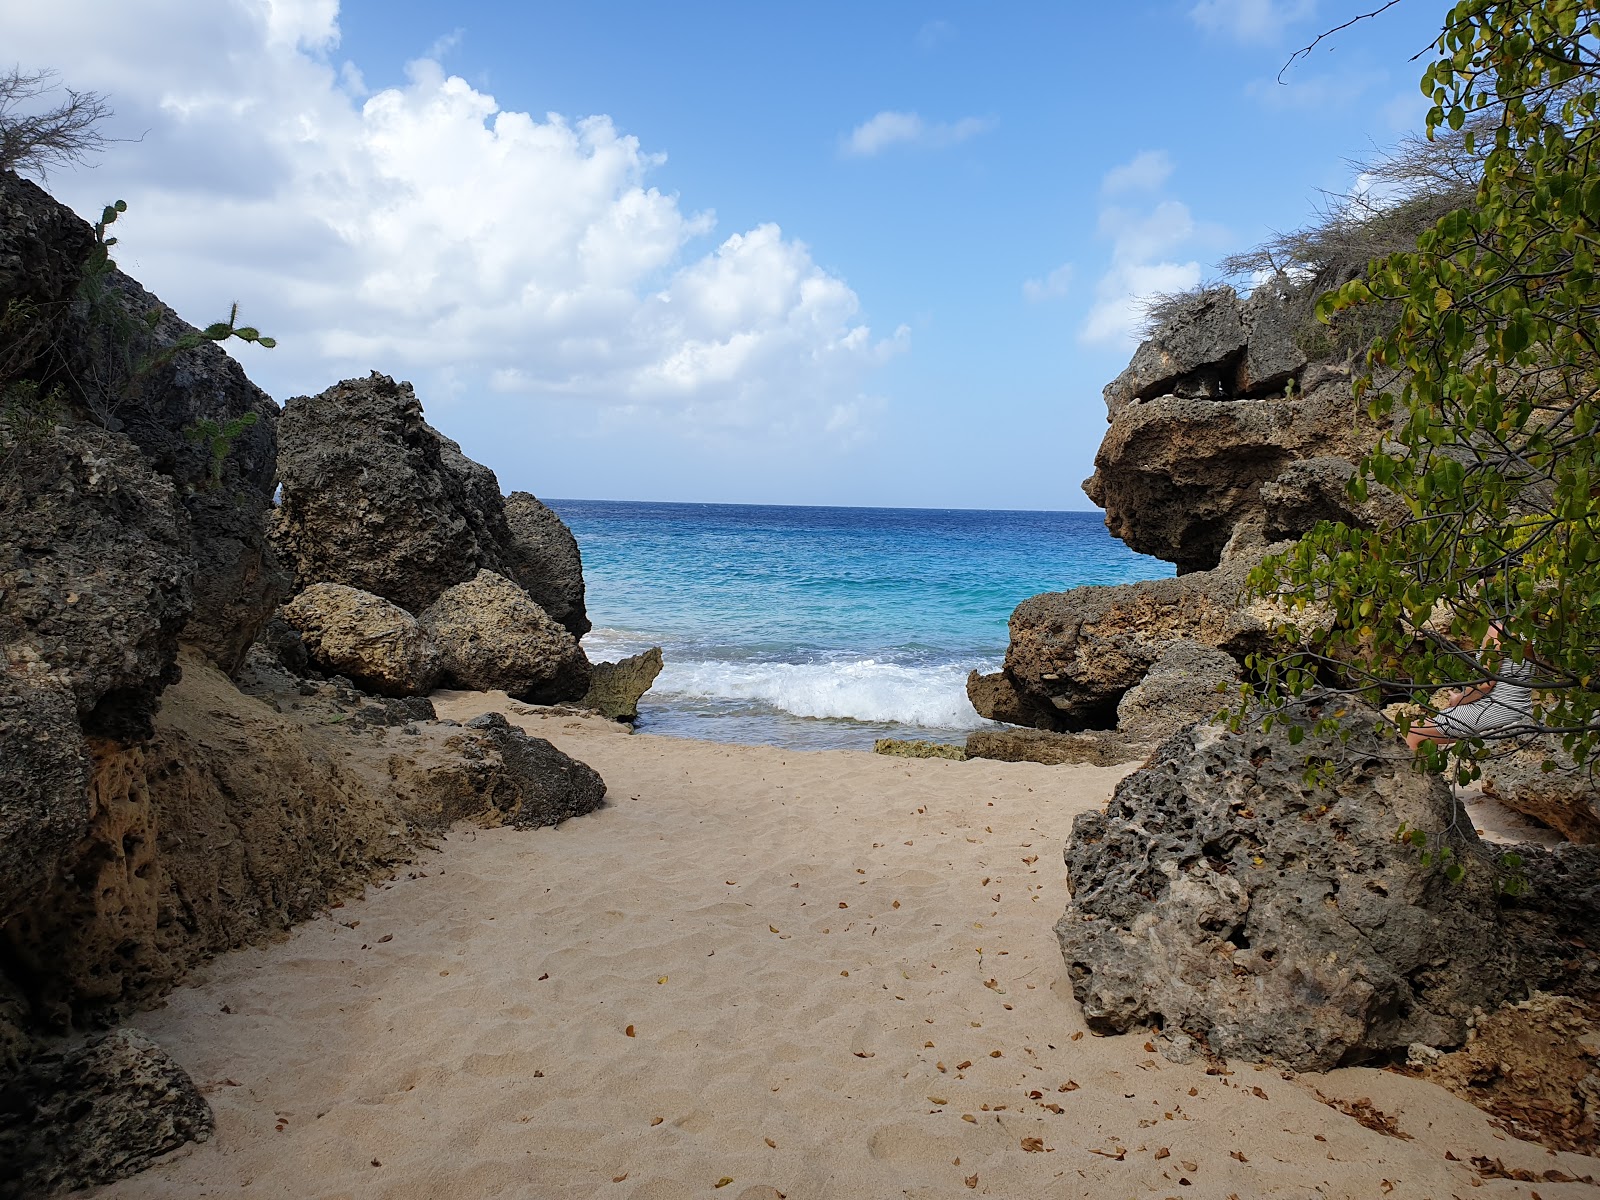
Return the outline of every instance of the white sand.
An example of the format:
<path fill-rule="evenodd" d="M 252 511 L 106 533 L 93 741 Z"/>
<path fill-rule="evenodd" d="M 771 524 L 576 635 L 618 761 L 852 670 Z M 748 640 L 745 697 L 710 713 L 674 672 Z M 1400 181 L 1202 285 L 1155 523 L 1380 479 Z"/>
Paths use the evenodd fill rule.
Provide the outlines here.
<path fill-rule="evenodd" d="M 1060 853 L 1074 814 L 1103 801 L 1121 769 L 891 759 L 858 752 L 801 753 L 622 735 L 589 722 L 532 716 L 521 723 L 599 768 L 611 788 L 608 808 L 550 831 L 458 830 L 423 866 L 270 947 L 227 955 L 137 1023 L 173 1052 L 208 1092 L 219 1120 L 216 1138 L 101 1194 L 122 1197 L 664 1198 L 1091 1197 L 1566 1197 L 1595 1195 L 1586 1185 L 1474 1180 L 1474 1154 L 1535 1171 L 1600 1172 L 1600 1162 L 1510 1140 L 1473 1107 L 1430 1085 L 1369 1069 L 1293 1078 L 1235 1063 L 1230 1077 L 1169 1063 L 1146 1049 L 1146 1036 L 1087 1036 L 1050 928 L 1067 901 Z M 1367 1097 L 1415 1140 L 1383 1136 L 1320 1102 Z M 485 698 L 456 695 L 443 715 L 471 717 Z"/>

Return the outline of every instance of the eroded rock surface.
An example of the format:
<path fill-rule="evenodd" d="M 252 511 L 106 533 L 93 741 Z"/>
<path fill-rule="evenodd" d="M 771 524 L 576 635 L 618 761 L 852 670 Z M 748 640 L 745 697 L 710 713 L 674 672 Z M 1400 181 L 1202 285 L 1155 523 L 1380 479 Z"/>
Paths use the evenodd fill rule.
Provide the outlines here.
<path fill-rule="evenodd" d="M 979 714 L 991 719 L 1067 731 L 1117 728 L 1119 705 L 1177 640 L 1185 640 L 1238 659 L 1259 646 L 1268 628 L 1262 615 L 1241 605 L 1241 593 L 1250 560 L 1239 559 L 1218 570 L 1128 585 L 1084 587 L 1023 600 L 1011 617 L 1009 646 L 1001 673 L 969 679 L 968 694 Z M 1224 675 L 1220 659 L 1209 659 L 1212 684 Z"/>
<path fill-rule="evenodd" d="M 1600 787 L 1586 768 L 1576 767 L 1555 748 L 1533 745 L 1494 757 L 1482 764 L 1481 789 L 1507 807 L 1543 823 L 1574 843 L 1600 843 Z M 1548 760 L 1557 763 L 1557 769 L 1546 773 L 1542 766 Z"/>
<path fill-rule="evenodd" d="M 981 758 L 1014 762 L 1036 762 L 1048 765 L 1083 764 L 1106 766 L 1135 761 L 1147 754 L 1149 748 L 1111 731 L 1059 733 L 1036 729 L 996 729 L 974 731 L 966 738 L 965 751 L 968 758 Z"/>
<path fill-rule="evenodd" d="M 10 1081 L 0 1101 L 0 1162 L 7 1165 L 0 1182 L 0 1197 L 28 1200 L 116 1181 L 141 1170 L 162 1155 L 190 1141 L 207 1141 L 215 1128 L 210 1106 L 187 1073 L 160 1047 L 135 1030 L 123 1028 L 70 1046 L 48 1049 L 35 1054 Z"/>
<path fill-rule="evenodd" d="M 616 662 L 604 662 L 593 664 L 589 689 L 578 704 L 590 708 L 604 716 L 617 720 L 632 721 L 638 717 L 638 703 L 663 668 L 663 659 L 660 647 L 653 647 L 648 650 Z"/>
<path fill-rule="evenodd" d="M 559 516 L 528 492 L 516 491 L 505 498 L 505 518 L 510 534 L 505 553 L 506 574 L 521 586 L 554 619 L 579 639 L 592 628 L 585 610 L 585 591 L 580 550 L 575 537 Z"/>
<path fill-rule="evenodd" d="M 438 683 L 441 671 L 439 650 L 419 622 L 403 609 L 369 593 L 336 584 L 314 584 L 281 608 L 282 617 L 298 634 L 308 660 L 324 673 L 346 677 L 365 690 L 392 697 L 424 695 Z"/>
<path fill-rule="evenodd" d="M 1072 900 L 1055 928 L 1076 994 L 1093 1029 L 1119 1032 L 1152 1021 L 1202 1040 L 1216 1053 L 1282 1062 L 1299 1070 L 1325 1069 L 1420 1043 L 1450 1047 L 1464 1041 L 1474 1008 L 1490 1009 L 1538 977 L 1540 969 L 1500 918 L 1492 860 L 1466 821 L 1457 820 L 1448 786 L 1413 769 L 1402 745 L 1371 733 L 1377 713 L 1358 715 L 1349 743 L 1310 737 L 1292 746 L 1281 725 L 1265 735 L 1197 724 L 1169 738 L 1143 768 L 1121 781 L 1106 811 L 1079 815 L 1065 854 Z M 1454 884 L 1393 835 L 1402 822 L 1443 839 L 1467 874 Z M 1332 763 L 1329 783 L 1314 787 L 1304 778 L 1308 751 Z"/>
<path fill-rule="evenodd" d="M 521 588 L 496 573 L 483 569 L 470 580 L 447 589 L 421 616 L 421 623 L 438 647 L 447 685 L 481 691 L 501 689 L 516 698 L 541 704 L 583 697 L 589 686 L 592 671 L 575 638 L 545 613 Z"/>
<path fill-rule="evenodd" d="M 1237 695 L 1233 691 L 1241 673 L 1237 662 L 1231 655 L 1183 637 L 1167 645 L 1151 665 L 1141 682 L 1124 694 L 1117 708 L 1117 730 L 1126 736 L 1155 744 L 1189 723 L 1208 722 Z"/>
<path fill-rule="evenodd" d="M 428 766 L 420 779 L 412 762 L 394 762 L 397 777 L 426 792 L 438 804 L 444 819 L 463 816 L 523 828 L 549 827 L 599 808 L 604 802 L 607 787 L 597 772 L 543 740 L 511 725 L 501 713 L 489 712 L 472 719 L 448 741 L 449 757 Z"/>

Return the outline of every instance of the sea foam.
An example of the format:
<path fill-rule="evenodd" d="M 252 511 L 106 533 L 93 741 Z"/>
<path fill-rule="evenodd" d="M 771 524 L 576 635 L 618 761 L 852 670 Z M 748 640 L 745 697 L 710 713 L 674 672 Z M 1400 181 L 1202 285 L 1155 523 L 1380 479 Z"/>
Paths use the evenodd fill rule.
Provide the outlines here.
<path fill-rule="evenodd" d="M 704 661 L 668 662 L 652 689 L 654 697 L 752 702 L 802 717 L 897 723 L 939 729 L 966 730 L 986 724 L 967 700 L 965 681 L 969 666 L 952 664 L 917 668 L 864 658 L 852 660 L 805 663 Z"/>

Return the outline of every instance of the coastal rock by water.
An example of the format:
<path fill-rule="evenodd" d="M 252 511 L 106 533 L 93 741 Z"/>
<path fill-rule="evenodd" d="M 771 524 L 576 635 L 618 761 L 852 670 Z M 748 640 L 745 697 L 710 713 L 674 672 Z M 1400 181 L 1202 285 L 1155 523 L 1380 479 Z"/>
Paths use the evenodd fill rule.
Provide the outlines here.
<path fill-rule="evenodd" d="M 1159 741 L 1181 728 L 1196 721 L 1210 721 L 1220 709 L 1237 697 L 1234 688 L 1241 674 L 1237 661 L 1229 654 L 1182 637 L 1166 646 L 1138 684 L 1124 693 L 1117 710 L 1117 729 L 1137 733 L 1151 742 Z"/>
<path fill-rule="evenodd" d="M 187 1073 L 163 1049 L 135 1030 L 124 1028 L 65 1047 L 53 1047 L 35 1054 L 8 1082 L 0 1107 L 0 1162 L 7 1165 L 0 1182 L 0 1197 L 17 1200 L 63 1193 L 123 1179 L 187 1142 L 208 1140 L 215 1128 L 210 1106 Z"/>
<path fill-rule="evenodd" d="M 1117 1033 L 1151 1021 L 1201 1040 L 1216 1054 L 1278 1061 L 1302 1071 L 1327 1069 L 1418 1044 L 1449 1047 L 1464 1042 L 1475 1008 L 1487 1010 L 1537 978 L 1542 965 L 1502 920 L 1496 898 L 1497 867 L 1467 822 L 1455 818 L 1451 793 L 1442 780 L 1415 772 L 1402 745 L 1372 732 L 1376 712 L 1355 714 L 1348 743 L 1312 736 L 1293 746 L 1281 724 L 1266 734 L 1195 725 L 1171 736 L 1144 767 L 1120 782 L 1107 810 L 1078 816 L 1065 854 L 1072 900 L 1055 928 L 1075 991 L 1092 1029 Z M 1394 835 L 1402 823 L 1443 840 L 1467 874 L 1454 884 Z M 1305 778 L 1308 752 L 1332 764 L 1327 781 L 1316 787 Z"/>
<path fill-rule="evenodd" d="M 980 714 L 992 719 L 1065 731 L 1120 728 L 1127 737 L 1155 739 L 1136 725 L 1119 727 L 1119 705 L 1176 642 L 1183 640 L 1237 659 L 1258 646 L 1267 628 L 1263 615 L 1241 606 L 1240 593 L 1251 561 L 1242 558 L 1216 570 L 1127 585 L 1085 587 L 1033 597 L 1020 603 L 1010 621 L 1011 638 L 1002 671 L 997 676 L 977 676 L 968 683 L 968 694 Z M 1219 658 L 1206 658 L 1206 676 L 1195 683 L 1201 692 L 1230 677 Z M 1134 699 L 1127 715 L 1136 722 L 1149 717 L 1169 721 L 1155 706 Z M 1181 719 L 1194 720 L 1211 714 L 1189 707 Z M 1007 707 L 989 702 L 994 695 L 1007 699 Z"/>
<path fill-rule="evenodd" d="M 504 507 L 509 534 L 505 557 L 508 576 L 523 587 L 551 618 L 563 625 L 575 637 L 580 638 L 591 629 L 585 607 L 585 592 L 580 551 L 575 537 L 560 517 L 530 493 L 518 491 L 506 496 Z"/>
<path fill-rule="evenodd" d="M 593 664 L 589 690 L 578 703 L 612 719 L 632 722 L 638 718 L 638 702 L 663 668 L 663 659 L 660 647 L 653 647 L 648 650 L 616 662 L 604 662 Z"/>
<path fill-rule="evenodd" d="M 582 697 L 588 690 L 592 671 L 575 638 L 545 613 L 521 588 L 496 573 L 484 569 L 469 581 L 447 589 L 421 616 L 421 624 L 439 648 L 444 676 L 448 685 L 473 690 L 503 690 L 518 699 L 545 704 Z"/>
<path fill-rule="evenodd" d="M 965 751 L 967 758 L 981 758 L 1012 762 L 1035 762 L 1048 765 L 1081 764 L 1108 766 L 1134 761 L 1145 756 L 1150 748 L 1113 731 L 1059 733 L 1036 729 L 990 729 L 973 731 L 966 739 Z"/>
<path fill-rule="evenodd" d="M 540 605 L 553 604 L 552 614 L 575 638 L 589 628 L 584 612 L 581 565 L 575 540 L 558 517 L 526 492 L 506 502 L 493 472 L 463 455 L 459 446 L 428 425 L 411 385 L 374 372 L 367 378 L 342 381 L 316 396 L 289 399 L 282 416 L 279 470 L 284 488 L 272 535 L 302 588 L 318 583 L 339 583 L 383 598 L 418 616 L 451 588 L 487 570 L 515 581 Z"/>
<path fill-rule="evenodd" d="M 386 696 L 399 697 L 427 694 L 438 682 L 441 670 L 439 651 L 419 622 L 407 612 L 377 596 L 337 584 L 313 584 L 281 608 L 282 617 L 299 635 L 309 661 L 328 674 L 345 676 L 364 689 Z"/>

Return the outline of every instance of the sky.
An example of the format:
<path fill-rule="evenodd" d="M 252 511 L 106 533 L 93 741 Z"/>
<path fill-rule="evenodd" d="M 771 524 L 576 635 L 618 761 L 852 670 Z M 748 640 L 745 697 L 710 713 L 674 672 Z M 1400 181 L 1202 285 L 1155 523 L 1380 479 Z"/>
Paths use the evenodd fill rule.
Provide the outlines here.
<path fill-rule="evenodd" d="M 230 302 L 279 346 L 235 349 L 252 378 L 280 402 L 374 370 L 413 382 L 430 423 L 496 471 L 503 487 L 559 498 L 1012 509 L 1092 509 L 1081 489 L 1106 426 L 1101 390 L 1126 364 L 1141 335 L 1143 297 L 1217 278 L 1218 259 L 1308 220 L 1323 193 L 1351 189 L 1359 161 L 1419 129 L 1427 106 L 1417 84 L 1446 5 L 1410 0 L 1328 39 L 1277 77 L 1296 48 L 1372 6 L 1340 0 L 1127 0 L 1123 3 L 548 3 L 537 0 L 0 0 L 0 57 L 107 95 L 116 142 L 87 166 L 52 172 L 48 188 L 86 217 L 123 198 L 118 264 L 198 326 L 225 316 Z"/>

